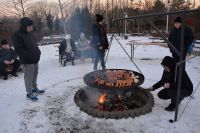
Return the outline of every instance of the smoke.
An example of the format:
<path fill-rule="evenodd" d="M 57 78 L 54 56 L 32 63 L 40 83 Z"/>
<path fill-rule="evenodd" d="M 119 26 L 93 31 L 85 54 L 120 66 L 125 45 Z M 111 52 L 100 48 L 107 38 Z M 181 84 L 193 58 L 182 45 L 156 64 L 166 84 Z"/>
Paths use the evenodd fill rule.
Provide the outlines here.
<path fill-rule="evenodd" d="M 89 87 L 85 87 L 85 89 L 84 87 L 85 93 L 88 99 L 87 100 L 88 104 L 89 104 L 94 107 L 97 106 L 97 102 L 99 98 L 103 92 L 99 91 L 97 88 L 93 88 L 88 86 Z"/>

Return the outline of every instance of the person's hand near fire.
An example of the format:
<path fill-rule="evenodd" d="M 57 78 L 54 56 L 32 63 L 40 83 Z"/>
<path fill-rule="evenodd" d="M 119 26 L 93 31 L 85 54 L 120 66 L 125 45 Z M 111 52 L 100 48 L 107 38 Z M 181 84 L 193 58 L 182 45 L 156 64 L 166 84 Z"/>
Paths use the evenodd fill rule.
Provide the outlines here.
<path fill-rule="evenodd" d="M 170 88 L 170 83 L 165 83 L 163 87 L 167 89 Z"/>
<path fill-rule="evenodd" d="M 163 88 L 167 89 L 170 88 L 170 83 L 165 83 L 163 86 Z M 154 86 L 148 88 L 145 90 L 150 91 L 154 91 L 156 90 L 152 87 Z"/>

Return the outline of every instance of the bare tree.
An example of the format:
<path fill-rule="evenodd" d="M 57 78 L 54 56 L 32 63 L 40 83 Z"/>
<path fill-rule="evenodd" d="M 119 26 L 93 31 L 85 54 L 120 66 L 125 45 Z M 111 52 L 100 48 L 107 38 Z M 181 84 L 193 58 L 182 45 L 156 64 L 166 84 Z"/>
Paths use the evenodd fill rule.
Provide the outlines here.
<path fill-rule="evenodd" d="M 172 9 L 176 10 L 185 9 L 185 10 L 188 9 L 194 8 L 196 3 L 195 4 L 195 0 L 173 0 L 172 2 L 171 0 Z"/>
<path fill-rule="evenodd" d="M 22 17 L 26 16 L 29 9 L 29 5 L 31 1 L 32 0 L 3 0 L 5 1 L 1 1 L 1 6 L 2 4 L 1 8 L 7 12 L 8 14 L 20 17 Z"/>
<path fill-rule="evenodd" d="M 48 5 L 46 1 L 36 1 L 38 2 L 31 3 L 29 6 L 29 15 L 34 18 L 36 15 L 39 19 L 40 17 L 43 21 L 46 17 L 48 12 L 48 10 L 47 6 L 48 8 L 47 4 Z"/>
<path fill-rule="evenodd" d="M 48 10 L 48 12 L 51 12 L 49 13 L 55 17 L 56 15 L 57 17 L 60 11 L 59 8 L 59 4 L 55 2 L 51 2 L 52 3 L 49 3 L 47 8 Z"/>

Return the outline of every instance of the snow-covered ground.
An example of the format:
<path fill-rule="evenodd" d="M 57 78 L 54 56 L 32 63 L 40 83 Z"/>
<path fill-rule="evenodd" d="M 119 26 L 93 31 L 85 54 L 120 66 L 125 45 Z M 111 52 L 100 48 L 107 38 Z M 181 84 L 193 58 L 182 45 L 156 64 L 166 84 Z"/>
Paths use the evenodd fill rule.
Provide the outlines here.
<path fill-rule="evenodd" d="M 6 81 L 0 79 L 0 133 L 56 133 L 61 132 L 65 133 L 69 132 L 76 133 L 78 132 L 83 133 L 157 133 L 200 133 L 200 112 L 199 114 L 200 106 L 200 87 L 196 92 L 188 107 L 178 122 L 172 124 L 167 121 L 174 118 L 174 112 L 168 112 L 163 109 L 168 105 L 170 101 L 165 101 L 158 99 L 157 94 L 158 91 L 153 92 L 155 104 L 151 113 L 134 118 L 116 120 L 108 119 L 100 119 L 94 118 L 79 110 L 79 109 L 74 102 L 74 95 L 79 88 L 85 86 L 82 79 L 85 73 L 92 71 L 93 65 L 89 59 L 85 64 L 81 64 L 79 60 L 76 60 L 76 65 L 72 66 L 70 62 L 66 67 L 61 67 L 58 62 L 58 53 L 56 52 L 57 48 L 52 45 L 47 46 L 41 46 L 42 56 L 39 65 L 40 65 L 38 83 L 40 89 L 46 89 L 46 93 L 44 95 L 38 96 L 39 100 L 38 102 L 32 102 L 26 99 L 26 94 L 23 79 L 23 74 L 19 74 L 18 78 L 11 77 Z M 160 64 L 163 57 L 170 54 L 168 48 L 157 46 L 148 46 L 140 45 L 135 48 L 135 53 L 134 60 L 144 75 L 145 77 L 145 81 L 141 86 L 145 88 L 149 87 L 160 79 L 163 70 Z M 115 40 L 113 40 L 107 62 L 107 68 L 123 68 L 138 71 L 136 68 Z M 199 82 L 200 76 L 200 57 L 197 57 L 187 62 L 187 71 L 193 82 L 195 89 Z M 130 46 L 125 44 L 131 40 L 139 40 L 145 42 L 152 41 L 145 37 L 130 37 L 129 40 L 119 40 L 130 54 Z M 180 105 L 180 114 L 186 105 L 190 98 L 186 98 Z"/>

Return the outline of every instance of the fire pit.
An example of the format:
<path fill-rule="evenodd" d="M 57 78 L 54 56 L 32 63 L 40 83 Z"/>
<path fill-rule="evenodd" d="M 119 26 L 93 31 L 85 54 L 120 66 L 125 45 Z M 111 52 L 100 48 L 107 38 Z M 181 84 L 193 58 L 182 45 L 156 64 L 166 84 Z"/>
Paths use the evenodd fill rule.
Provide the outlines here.
<path fill-rule="evenodd" d="M 154 103 L 153 97 L 151 93 L 146 91 L 138 86 L 144 82 L 144 76 L 140 73 L 128 70 L 120 69 L 108 69 L 106 70 L 101 70 L 92 72 L 85 75 L 83 79 L 88 86 L 84 87 L 77 91 L 74 97 L 74 100 L 77 106 L 83 111 L 92 116 L 100 118 L 112 118 L 117 119 L 138 116 L 150 112 Z"/>

